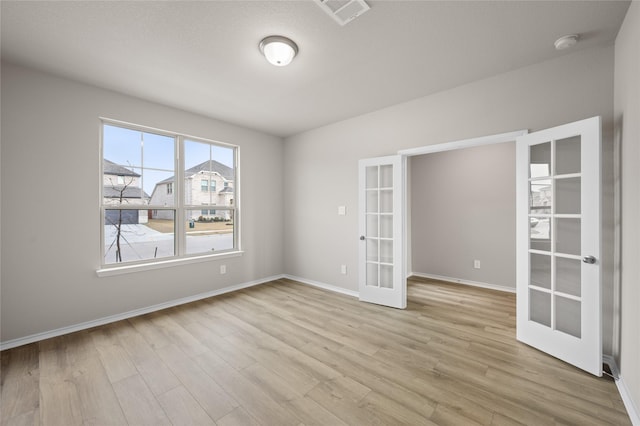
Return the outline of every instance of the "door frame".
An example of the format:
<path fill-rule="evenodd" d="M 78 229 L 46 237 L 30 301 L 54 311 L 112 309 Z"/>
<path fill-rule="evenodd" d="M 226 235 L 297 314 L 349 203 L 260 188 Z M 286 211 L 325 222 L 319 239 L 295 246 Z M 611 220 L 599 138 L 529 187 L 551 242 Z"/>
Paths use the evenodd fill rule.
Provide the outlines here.
<path fill-rule="evenodd" d="M 414 156 L 476 147 L 511 142 L 515 143 L 517 137 L 529 134 L 529 130 L 521 130 L 472 138 L 401 150 L 396 153 L 401 156 L 401 160 L 405 166 L 405 178 L 403 179 L 401 191 L 403 195 L 404 208 L 404 214 L 402 218 L 403 224 L 403 238 L 405 246 L 403 252 L 403 257 L 402 264 L 404 268 L 404 273 L 405 279 L 409 277 L 412 272 L 411 253 L 411 215 L 410 206 L 411 198 L 409 193 L 411 182 L 408 176 L 408 158 Z"/>

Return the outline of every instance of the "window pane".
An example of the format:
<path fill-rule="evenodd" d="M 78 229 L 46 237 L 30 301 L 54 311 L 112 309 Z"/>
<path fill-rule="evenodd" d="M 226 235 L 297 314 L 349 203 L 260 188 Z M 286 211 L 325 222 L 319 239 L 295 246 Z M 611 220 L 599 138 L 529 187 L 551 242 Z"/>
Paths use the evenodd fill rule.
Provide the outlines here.
<path fill-rule="evenodd" d="M 530 186 L 530 197 L 529 201 L 530 209 L 530 213 L 535 214 L 551 214 L 552 192 L 551 180 L 546 179 L 544 180 L 531 181 Z"/>
<path fill-rule="evenodd" d="M 534 178 L 550 176 L 551 150 L 551 146 L 550 142 L 540 144 L 531 146 L 530 149 L 530 178 Z"/>
<path fill-rule="evenodd" d="M 551 250 L 551 222 L 549 218 L 543 218 L 529 217 L 530 225 L 530 248 L 538 250 L 549 251 Z"/>
<path fill-rule="evenodd" d="M 175 210 L 159 210 L 157 216 L 162 216 L 162 218 L 149 219 L 149 210 L 130 210 L 106 209 L 104 219 L 105 226 L 104 233 L 104 264 L 110 264 L 153 259 L 174 256 L 174 224 Z"/>
<path fill-rule="evenodd" d="M 542 287 L 547 289 L 551 289 L 551 256 L 538 254 L 534 253 L 530 253 L 530 285 L 535 286 Z"/>
<path fill-rule="evenodd" d="M 576 178 L 556 179 L 556 213 L 561 214 L 581 214 L 581 179 L 577 176 Z"/>
<path fill-rule="evenodd" d="M 581 266 L 582 264 L 580 260 L 563 258 L 561 257 L 556 257 L 556 290 L 568 294 L 579 297 L 581 296 Z"/>
<path fill-rule="evenodd" d="M 574 300 L 565 298 L 560 296 L 555 296 L 556 305 L 555 303 L 556 317 L 556 328 L 561 331 L 576 337 L 581 338 L 581 302 Z"/>
<path fill-rule="evenodd" d="M 581 173 L 581 137 L 578 135 L 573 137 L 562 139 L 556 141 L 556 161 L 555 174 L 557 175 L 575 173 Z"/>
<path fill-rule="evenodd" d="M 143 176 L 144 188 L 152 188 L 149 190 L 145 189 L 144 194 L 147 198 L 149 204 L 155 206 L 172 207 L 176 205 L 175 201 L 174 180 L 174 173 L 163 171 L 145 169 L 143 172 Z"/>
<path fill-rule="evenodd" d="M 574 218 L 556 218 L 556 244 L 555 251 L 560 253 L 567 254 L 580 255 L 581 251 L 581 230 L 580 219 Z"/>
<path fill-rule="evenodd" d="M 369 189 L 374 189 L 378 188 L 378 166 L 369 166 L 367 167 L 366 168 L 366 188 Z"/>
<path fill-rule="evenodd" d="M 103 125 L 103 158 L 116 164 L 132 167 L 142 167 L 142 142 L 141 138 L 142 132 L 110 125 Z"/>
<path fill-rule="evenodd" d="M 153 204 L 157 206 L 174 206 L 175 202 L 172 190 L 167 188 L 167 183 L 173 180 L 175 172 L 175 141 L 173 137 L 108 125 L 103 125 L 103 201 L 105 205 L 142 205 Z"/>
<path fill-rule="evenodd" d="M 231 206 L 234 198 L 235 164 L 233 149 L 214 145 L 207 143 L 188 140 L 185 143 L 185 205 L 199 205 L 204 204 L 222 206 Z M 189 188 L 192 180 L 200 183 L 200 188 Z"/>
<path fill-rule="evenodd" d="M 209 253 L 234 249 L 234 231 L 235 225 L 233 220 L 234 214 L 234 210 L 218 209 L 199 209 L 195 210 L 187 210 L 185 215 L 186 219 L 185 230 L 186 228 L 186 254 Z"/>
<path fill-rule="evenodd" d="M 159 169 L 173 171 L 175 166 L 174 139 L 173 137 L 145 132 L 143 132 L 144 149 L 143 152 L 143 167 L 148 168 Z"/>
<path fill-rule="evenodd" d="M 551 294 L 531 289 L 529 291 L 529 318 L 530 320 L 549 327 L 551 326 Z"/>
<path fill-rule="evenodd" d="M 190 254 L 232 250 L 236 248 L 236 230 L 233 218 L 236 213 L 235 187 L 236 177 L 236 148 L 210 142 L 184 139 L 184 136 L 169 134 L 165 135 L 103 123 L 102 154 L 102 199 L 105 227 L 102 243 L 105 254 L 103 264 L 130 262 Z M 184 238 L 175 238 L 177 212 L 184 212 Z M 184 151 L 184 159 L 180 162 L 175 154 Z"/>

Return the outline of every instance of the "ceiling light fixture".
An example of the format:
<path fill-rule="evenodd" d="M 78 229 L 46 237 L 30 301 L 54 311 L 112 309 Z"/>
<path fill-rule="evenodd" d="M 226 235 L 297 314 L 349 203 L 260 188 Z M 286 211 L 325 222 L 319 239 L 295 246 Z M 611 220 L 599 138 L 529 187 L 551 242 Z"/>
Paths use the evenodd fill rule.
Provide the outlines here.
<path fill-rule="evenodd" d="M 564 50 L 572 47 L 578 42 L 579 38 L 579 36 L 574 34 L 575 35 L 568 35 L 561 37 L 555 41 L 554 45 L 557 51 L 558 50 Z"/>
<path fill-rule="evenodd" d="M 259 44 L 259 48 L 269 63 L 270 63 L 276 66 L 286 66 L 291 62 L 298 52 L 298 47 L 294 41 L 282 36 L 270 36 L 263 39 Z"/>

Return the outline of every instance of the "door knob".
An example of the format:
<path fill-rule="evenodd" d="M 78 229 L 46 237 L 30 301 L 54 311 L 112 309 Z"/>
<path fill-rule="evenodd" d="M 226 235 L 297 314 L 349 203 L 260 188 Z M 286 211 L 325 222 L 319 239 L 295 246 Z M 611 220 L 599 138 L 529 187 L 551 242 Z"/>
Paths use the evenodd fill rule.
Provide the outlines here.
<path fill-rule="evenodd" d="M 361 235 L 363 236 L 360 236 L 360 240 L 364 240 L 363 241 L 365 240 L 365 236 Z"/>
<path fill-rule="evenodd" d="M 585 263 L 590 264 L 595 264 L 596 262 L 596 258 L 593 256 L 586 256 L 581 260 Z"/>

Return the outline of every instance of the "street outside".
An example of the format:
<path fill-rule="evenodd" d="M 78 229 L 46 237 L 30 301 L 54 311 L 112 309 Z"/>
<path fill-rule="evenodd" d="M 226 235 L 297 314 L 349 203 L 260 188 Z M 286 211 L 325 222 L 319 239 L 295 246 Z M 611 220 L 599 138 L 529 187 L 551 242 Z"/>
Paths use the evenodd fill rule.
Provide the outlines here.
<path fill-rule="evenodd" d="M 122 224 L 120 243 L 121 257 L 123 262 L 169 257 L 174 256 L 174 236 L 172 232 L 163 233 L 142 224 Z M 226 250 L 233 248 L 233 229 L 220 231 L 213 231 L 207 230 L 201 231 L 187 229 L 186 243 L 187 254 L 205 253 Z M 114 225 L 105 225 L 104 235 L 105 247 L 105 264 L 116 263 L 116 241 L 117 230 Z"/>

